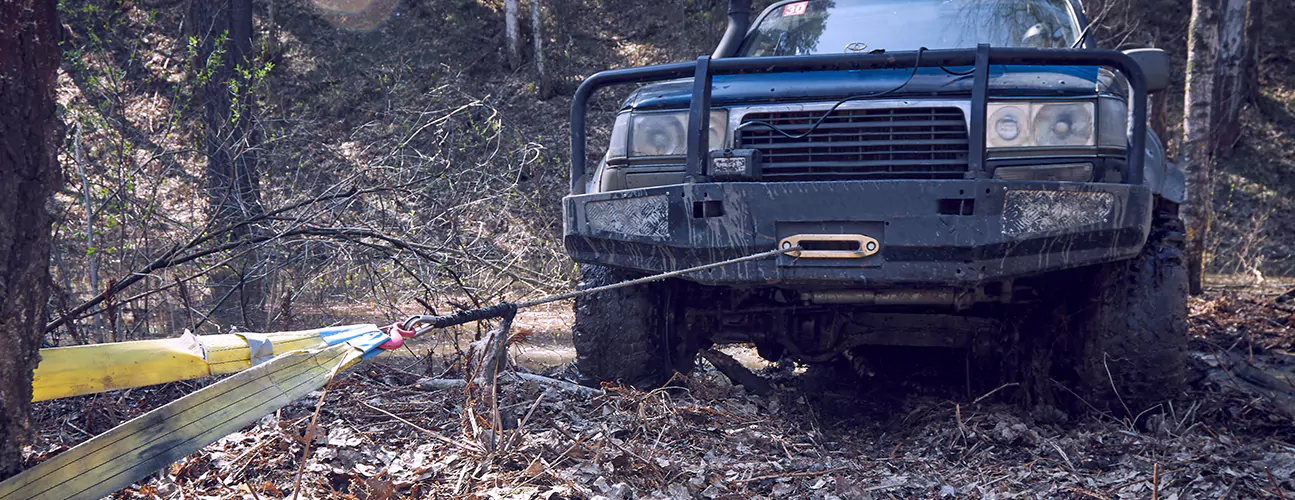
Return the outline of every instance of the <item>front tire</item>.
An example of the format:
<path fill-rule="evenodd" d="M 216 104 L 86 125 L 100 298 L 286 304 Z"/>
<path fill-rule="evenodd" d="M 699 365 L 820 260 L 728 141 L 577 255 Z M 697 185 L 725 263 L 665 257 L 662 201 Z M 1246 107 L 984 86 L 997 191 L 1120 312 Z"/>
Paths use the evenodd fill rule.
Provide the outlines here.
<path fill-rule="evenodd" d="M 669 282 L 653 282 L 579 297 L 575 300 L 573 334 L 580 384 L 596 387 L 603 382 L 620 382 L 642 389 L 656 388 L 666 383 L 674 374 L 676 367 L 687 370 L 686 363 L 672 363 L 671 351 L 681 345 L 676 326 L 680 323 L 672 305 Z M 596 265 L 581 265 L 580 290 L 586 290 L 642 277 L 635 273 Z"/>
<path fill-rule="evenodd" d="M 992 383 L 979 385 L 987 392 L 1004 382 L 1021 382 L 1026 404 L 1050 406 L 1068 400 L 1073 410 L 1092 408 L 1133 417 L 1158 404 L 1180 396 L 1186 384 L 1187 320 L 1187 277 L 1182 253 L 1183 227 L 1175 207 L 1167 204 L 1158 206 L 1150 234 L 1141 252 L 1133 258 L 1050 274 L 1035 282 L 1040 301 L 1036 306 L 1017 307 L 1005 312 L 1008 327 L 1000 334 L 978 336 L 972 348 L 977 373 Z"/>
<path fill-rule="evenodd" d="M 1134 259 L 1099 266 L 1090 289 L 1089 307 L 1080 309 L 1077 318 L 1078 343 L 1076 365 L 1077 383 L 1093 403 L 1134 416 L 1151 407 L 1181 395 L 1186 384 L 1188 331 L 1186 301 L 1188 293 L 1188 280 L 1182 248 L 1184 239 L 1183 225 L 1175 207 L 1171 210 L 1159 210 L 1144 250 Z"/>

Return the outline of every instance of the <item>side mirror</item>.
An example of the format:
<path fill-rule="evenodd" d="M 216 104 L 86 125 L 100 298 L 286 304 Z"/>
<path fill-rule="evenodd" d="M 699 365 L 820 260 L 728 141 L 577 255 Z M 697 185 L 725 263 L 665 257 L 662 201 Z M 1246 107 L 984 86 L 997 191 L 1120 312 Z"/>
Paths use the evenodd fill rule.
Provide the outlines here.
<path fill-rule="evenodd" d="M 1125 49 L 1124 53 L 1135 61 L 1142 69 L 1147 81 L 1147 90 L 1152 93 L 1162 91 L 1168 88 L 1170 79 L 1170 60 L 1168 55 L 1164 50 L 1156 48 Z"/>

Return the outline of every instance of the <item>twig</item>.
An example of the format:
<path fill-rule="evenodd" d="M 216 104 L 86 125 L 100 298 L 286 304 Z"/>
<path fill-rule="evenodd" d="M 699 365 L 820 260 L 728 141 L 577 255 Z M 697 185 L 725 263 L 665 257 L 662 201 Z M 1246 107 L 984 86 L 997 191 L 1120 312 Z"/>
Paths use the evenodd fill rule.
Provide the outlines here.
<path fill-rule="evenodd" d="M 1107 353 L 1103 351 L 1103 366 L 1113 391 L 1124 409 L 1128 415 L 1134 415 L 1123 399 L 1117 388 L 1107 362 L 1109 358 Z"/>
<path fill-rule="evenodd" d="M 1050 440 L 1046 442 L 1051 446 L 1058 452 L 1060 456 L 1064 461 L 1071 472 L 1075 472 L 1075 467 L 1066 454 L 1058 445 Z"/>
<path fill-rule="evenodd" d="M 1153 464 L 1153 474 L 1152 483 L 1153 489 L 1152 496 L 1152 500 L 1159 500 L 1159 471 L 1158 462 Z"/>
<path fill-rule="evenodd" d="M 518 424 L 517 431 L 511 434 L 502 449 L 505 450 L 511 448 L 516 437 L 527 424 L 542 401 L 547 393 L 547 390 L 541 392 L 523 418 Z"/>
<path fill-rule="evenodd" d="M 956 421 L 958 425 L 959 433 L 963 439 L 965 444 L 967 433 L 967 428 L 962 419 L 961 410 L 960 404 L 955 403 L 955 415 Z"/>
<path fill-rule="evenodd" d="M 1094 406 L 1078 394 L 1055 379 L 1049 377 L 1049 379 L 1053 384 L 1070 394 L 1084 404 L 1091 410 L 1095 412 L 1099 415 L 1109 419 L 1113 422 L 1118 423 L 1122 423 L 1121 421 L 1109 413 Z"/>
<path fill-rule="evenodd" d="M 1241 386 L 1231 373 L 1223 359 L 1214 348 L 1212 344 L 1208 342 L 1204 343 L 1209 349 L 1221 368 L 1234 385 L 1241 390 Z"/>
<path fill-rule="evenodd" d="M 1276 482 L 1274 477 L 1270 470 L 1265 466 L 1265 471 L 1269 480 L 1280 500 L 1285 500 L 1284 494 L 1281 488 L 1277 482 Z"/>
<path fill-rule="evenodd" d="M 255 500 L 261 500 L 259 496 L 256 492 L 252 485 L 246 482 L 243 483 L 243 484 L 251 494 Z"/>
<path fill-rule="evenodd" d="M 1075 487 L 1067 487 L 1066 489 L 1071 491 L 1077 493 L 1094 498 L 1097 498 L 1103 500 L 1111 500 L 1110 497 L 1104 495 L 1098 492 L 1091 491 Z"/>
<path fill-rule="evenodd" d="M 414 429 L 427 434 L 438 440 L 451 445 L 457 446 L 467 451 L 475 453 L 480 453 L 484 450 L 467 442 L 457 441 L 444 436 L 436 432 L 417 425 L 405 419 L 383 409 L 370 405 L 363 401 L 358 401 L 363 405 L 397 420 Z"/>
<path fill-rule="evenodd" d="M 1010 382 L 1002 385 L 975 399 L 972 404 L 979 404 L 983 400 L 989 397 L 999 391 L 1006 388 L 1011 387 L 1018 386 L 1021 384 L 1018 382 Z"/>
<path fill-rule="evenodd" d="M 326 384 L 317 402 L 316 407 L 306 430 L 301 462 L 297 471 L 293 489 L 293 494 L 292 499 L 296 500 L 300 491 L 301 482 L 305 466 L 308 460 L 311 446 L 315 438 L 317 419 L 321 411 L 328 391 L 332 384 L 332 379 L 330 378 L 329 383 Z"/>
<path fill-rule="evenodd" d="M 395 187 L 385 186 L 361 190 L 353 187 L 347 191 L 320 196 L 273 210 L 212 230 L 205 230 L 186 243 L 177 243 L 147 265 L 113 283 L 96 296 L 72 309 L 70 315 L 63 315 L 46 325 L 45 332 L 52 331 L 71 319 L 83 317 L 82 314 L 105 301 L 110 301 L 115 294 L 139 281 L 144 277 L 156 271 L 191 261 L 209 255 L 236 248 L 245 244 L 254 244 L 294 235 L 294 231 L 256 236 L 229 242 L 202 250 L 194 250 L 200 245 L 240 227 L 250 225 L 286 212 L 324 201 L 393 190 Z"/>
<path fill-rule="evenodd" d="M 268 443 L 278 438 L 276 436 L 272 436 L 272 437 L 264 439 L 252 448 L 246 451 L 230 462 L 231 466 L 233 464 L 239 463 L 242 459 L 247 458 L 262 448 Z M 229 478 L 237 478 L 242 472 L 253 460 L 249 459 L 226 477 Z"/>
<path fill-rule="evenodd" d="M 846 469 L 846 467 L 836 467 L 838 468 L 827 469 L 816 471 L 806 471 L 783 473 L 771 474 L 742 479 L 735 480 L 734 483 L 739 484 L 759 481 L 769 479 L 775 479 L 791 477 L 809 477 L 823 475 L 841 471 Z"/>

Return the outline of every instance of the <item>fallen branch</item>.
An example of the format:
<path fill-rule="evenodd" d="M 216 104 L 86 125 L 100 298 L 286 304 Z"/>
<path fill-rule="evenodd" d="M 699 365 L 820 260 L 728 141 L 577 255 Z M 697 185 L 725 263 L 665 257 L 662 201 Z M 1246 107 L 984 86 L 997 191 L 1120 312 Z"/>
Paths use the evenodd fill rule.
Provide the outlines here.
<path fill-rule="evenodd" d="M 1214 351 L 1215 359 L 1219 369 L 1237 390 L 1247 394 L 1267 400 L 1291 418 L 1295 418 L 1295 390 L 1260 366 L 1251 363 L 1242 357 L 1226 351 Z"/>
<path fill-rule="evenodd" d="M 600 396 L 605 394 L 604 390 L 582 386 L 574 383 L 534 374 L 517 372 L 509 372 L 507 375 L 514 377 L 523 381 L 546 385 L 553 387 L 563 392 L 588 397 Z"/>
<path fill-rule="evenodd" d="M 769 382 L 751 371 L 727 354 L 715 349 L 708 349 L 701 352 L 703 357 L 737 385 L 741 385 L 749 392 L 756 395 L 764 396 L 773 393 L 773 388 Z"/>
<path fill-rule="evenodd" d="M 534 374 L 518 372 L 505 372 L 502 376 L 515 381 L 532 383 L 549 386 L 566 393 L 587 397 L 592 397 L 604 395 L 604 391 L 579 385 L 574 383 Z M 416 387 L 421 390 L 428 391 L 434 391 L 456 389 L 461 389 L 467 386 L 467 381 L 462 379 L 424 378 L 416 381 Z"/>

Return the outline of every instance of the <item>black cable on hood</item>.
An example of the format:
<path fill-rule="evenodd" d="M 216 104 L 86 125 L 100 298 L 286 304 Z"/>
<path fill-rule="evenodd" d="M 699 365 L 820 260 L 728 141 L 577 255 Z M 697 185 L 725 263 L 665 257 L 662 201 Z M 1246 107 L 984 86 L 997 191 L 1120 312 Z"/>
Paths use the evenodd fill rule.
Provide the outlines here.
<path fill-rule="evenodd" d="M 811 134 L 834 112 L 842 105 L 851 101 L 884 96 L 899 91 L 908 85 L 916 75 L 921 63 L 922 53 L 928 49 L 924 47 L 920 47 L 912 69 L 906 80 L 894 88 L 879 92 L 849 96 L 838 101 L 813 123 L 809 129 L 799 134 L 791 134 L 775 124 L 760 120 L 754 120 L 743 123 L 736 128 L 734 132 L 741 130 L 748 127 L 757 125 L 766 127 L 787 138 L 795 140 L 807 137 Z"/>

